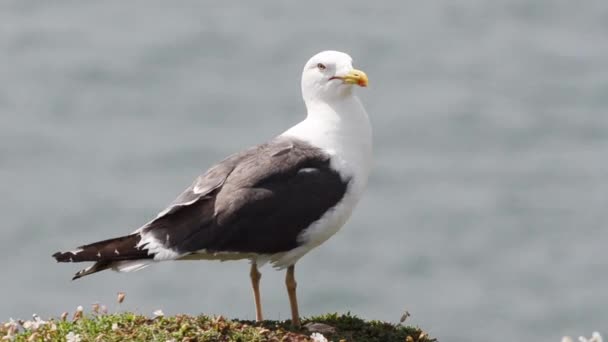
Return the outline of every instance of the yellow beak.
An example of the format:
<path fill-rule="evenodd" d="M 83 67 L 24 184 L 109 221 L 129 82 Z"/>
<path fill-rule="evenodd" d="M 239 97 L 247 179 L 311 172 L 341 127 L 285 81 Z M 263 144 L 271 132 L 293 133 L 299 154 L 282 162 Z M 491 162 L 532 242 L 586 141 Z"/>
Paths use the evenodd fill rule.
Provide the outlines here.
<path fill-rule="evenodd" d="M 342 79 L 344 83 L 349 84 L 356 84 L 362 87 L 366 87 L 368 84 L 368 78 L 366 74 L 362 71 L 360 70 L 354 69 L 344 76 L 340 77 L 337 77 Z"/>

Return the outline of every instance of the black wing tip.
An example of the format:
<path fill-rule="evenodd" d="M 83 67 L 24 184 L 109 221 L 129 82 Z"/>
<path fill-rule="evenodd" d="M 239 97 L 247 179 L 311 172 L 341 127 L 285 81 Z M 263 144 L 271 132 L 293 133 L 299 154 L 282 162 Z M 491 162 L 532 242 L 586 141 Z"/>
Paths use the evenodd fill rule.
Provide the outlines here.
<path fill-rule="evenodd" d="M 63 262 L 67 261 L 65 255 L 66 253 L 58 251 L 51 256 L 58 262 Z"/>
<path fill-rule="evenodd" d="M 73 258 L 73 254 L 70 252 L 57 252 L 52 255 L 52 257 L 58 262 L 71 262 L 73 261 L 72 256 Z M 86 269 L 78 272 L 73 276 L 71 280 L 73 281 L 80 278 L 87 274 L 84 274 L 86 270 Z"/>
<path fill-rule="evenodd" d="M 74 262 L 74 258 L 75 254 L 72 252 L 57 252 L 52 255 L 52 257 L 58 262 Z"/>

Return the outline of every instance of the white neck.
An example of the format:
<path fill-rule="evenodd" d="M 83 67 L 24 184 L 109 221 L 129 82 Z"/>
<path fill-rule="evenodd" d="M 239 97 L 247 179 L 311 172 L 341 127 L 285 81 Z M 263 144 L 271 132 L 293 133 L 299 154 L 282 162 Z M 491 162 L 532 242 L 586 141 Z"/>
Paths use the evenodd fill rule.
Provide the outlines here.
<path fill-rule="evenodd" d="M 328 152 L 332 157 L 332 167 L 353 178 L 355 191 L 362 191 L 366 184 L 371 167 L 372 141 L 371 127 L 368 115 L 358 98 L 348 93 L 348 95 L 330 102 L 318 100 L 305 99 L 308 112 L 306 119 L 289 129 L 281 135 L 297 138 L 305 141 Z"/>

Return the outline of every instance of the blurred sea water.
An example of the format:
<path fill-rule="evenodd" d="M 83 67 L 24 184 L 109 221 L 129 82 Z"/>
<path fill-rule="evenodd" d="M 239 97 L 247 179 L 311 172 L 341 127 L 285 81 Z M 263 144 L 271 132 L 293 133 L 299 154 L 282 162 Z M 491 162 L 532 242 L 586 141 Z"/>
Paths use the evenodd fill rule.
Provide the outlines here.
<path fill-rule="evenodd" d="M 150 314 L 159 307 L 166 313 L 212 313 L 254 319 L 247 262 L 198 262 L 164 263 L 130 275 L 105 272 L 72 283 L 69 279 L 80 265 L 56 265 L 50 256 L 54 251 L 132 231 L 153 217 L 202 171 L 228 154 L 271 138 L 304 117 L 299 90 L 299 76 L 304 62 L 317 51 L 335 49 L 351 53 L 356 67 L 368 72 L 371 87 L 358 92 L 373 120 L 375 139 L 375 166 L 366 195 L 344 230 L 297 263 L 299 299 L 303 315 L 350 311 L 365 318 L 397 322 L 405 309 L 413 315 L 409 320 L 443 341 L 559 340 L 562 335 L 582 335 L 594 330 L 608 332 L 608 210 L 608 1 L 441 0 L 431 1 L 309 1 L 286 4 L 269 1 L 235 4 L 200 1 L 46 1 L 11 0 L 0 3 L 0 185 L 2 298 L 0 319 L 29 317 L 34 312 L 46 317 L 95 302 L 113 304 L 116 292 L 125 291 L 128 297 L 120 309 Z M 262 295 L 266 316 L 272 320 L 290 317 L 282 272 L 263 268 Z"/>

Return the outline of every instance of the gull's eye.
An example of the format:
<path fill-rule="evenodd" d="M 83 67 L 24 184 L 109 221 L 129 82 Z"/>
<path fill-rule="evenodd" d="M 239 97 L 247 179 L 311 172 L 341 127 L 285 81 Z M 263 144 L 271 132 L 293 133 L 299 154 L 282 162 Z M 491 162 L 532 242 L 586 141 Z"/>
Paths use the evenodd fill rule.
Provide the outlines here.
<path fill-rule="evenodd" d="M 323 64 L 321 63 L 318 63 L 317 66 L 318 69 L 321 70 L 325 70 L 326 68 L 327 67 Z"/>

